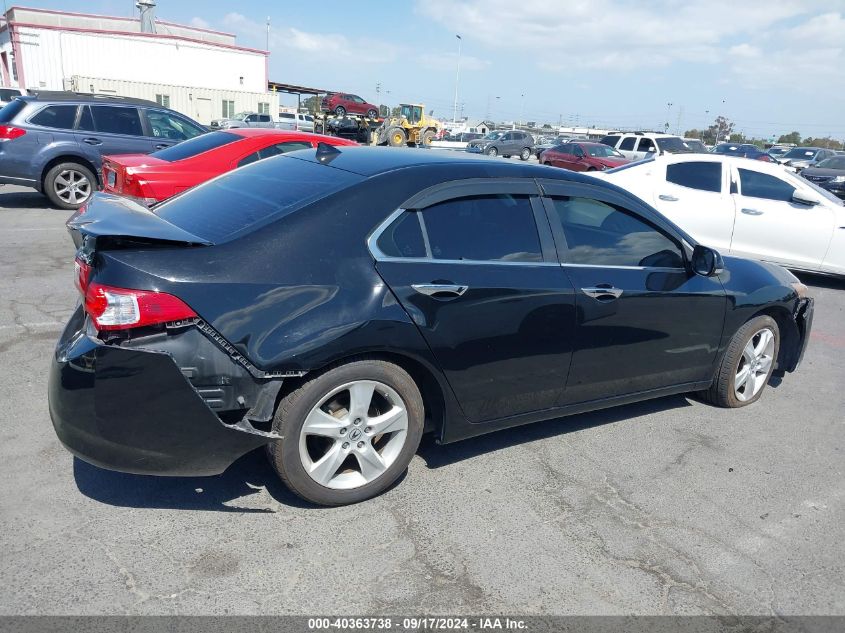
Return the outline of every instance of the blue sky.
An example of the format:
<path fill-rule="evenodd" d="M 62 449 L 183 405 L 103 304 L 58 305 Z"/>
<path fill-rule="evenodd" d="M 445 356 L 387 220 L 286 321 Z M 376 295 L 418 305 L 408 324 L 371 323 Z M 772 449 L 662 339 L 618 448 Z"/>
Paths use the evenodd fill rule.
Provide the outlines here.
<path fill-rule="evenodd" d="M 193 0 L 158 0 L 158 16 L 169 21 L 189 23 L 235 33 L 241 45 L 264 48 L 267 16 L 271 17 L 271 80 L 355 93 L 376 102 L 376 85 L 381 84 L 381 102 L 422 101 L 442 119 L 452 119 L 458 42 L 455 34 L 463 36 L 459 100 L 466 115 L 481 118 L 489 112 L 495 120 L 527 120 L 613 127 L 657 128 L 667 122 L 682 130 L 707 126 L 719 113 L 729 117 L 745 134 L 762 137 L 798 130 L 802 135 L 845 139 L 845 0 L 518 0 L 427 0 L 351 2 L 292 2 Z M 135 15 L 134 0 L 90 0 L 82 7 L 77 0 L 23 1 L 20 5 L 121 15 Z"/>

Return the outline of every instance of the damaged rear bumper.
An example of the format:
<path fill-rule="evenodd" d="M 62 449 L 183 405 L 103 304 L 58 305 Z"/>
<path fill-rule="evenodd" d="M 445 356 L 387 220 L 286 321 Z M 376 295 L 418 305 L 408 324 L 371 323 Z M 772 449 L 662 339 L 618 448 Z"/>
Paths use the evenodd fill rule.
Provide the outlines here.
<path fill-rule="evenodd" d="M 50 415 L 57 435 L 66 448 L 85 461 L 104 468 L 130 473 L 181 476 L 215 475 L 220 473 L 242 455 L 275 439 L 273 434 L 254 429 L 247 417 L 260 402 L 273 401 L 282 381 L 258 381 L 192 326 L 178 333 L 167 332 L 144 340 L 142 348 L 130 341 L 117 345 L 104 343 L 86 331 L 86 322 L 82 310 L 77 310 L 60 339 L 51 365 L 48 390 Z M 261 405 L 267 420 L 272 413 L 272 406 Z"/>
<path fill-rule="evenodd" d="M 814 298 L 808 297 L 800 300 L 793 315 L 799 336 L 799 341 L 792 358 L 788 364 L 787 371 L 792 372 L 798 368 L 802 361 L 808 345 L 813 322 L 814 310 Z"/>

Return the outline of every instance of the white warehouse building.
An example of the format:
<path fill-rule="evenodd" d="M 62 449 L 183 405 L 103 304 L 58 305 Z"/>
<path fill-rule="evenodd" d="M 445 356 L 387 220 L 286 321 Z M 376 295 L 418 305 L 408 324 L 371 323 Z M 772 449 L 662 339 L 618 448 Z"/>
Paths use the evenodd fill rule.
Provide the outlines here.
<path fill-rule="evenodd" d="M 268 92 L 268 52 L 237 46 L 234 35 L 156 20 L 152 14 L 154 2 L 145 0 L 139 4 L 145 13 L 141 18 L 114 17 L 15 7 L 9 9 L 0 23 L 0 85 L 31 90 L 69 90 L 136 97 L 158 102 L 208 125 L 212 119 L 233 115 L 237 111 L 278 112 L 278 95 Z"/>

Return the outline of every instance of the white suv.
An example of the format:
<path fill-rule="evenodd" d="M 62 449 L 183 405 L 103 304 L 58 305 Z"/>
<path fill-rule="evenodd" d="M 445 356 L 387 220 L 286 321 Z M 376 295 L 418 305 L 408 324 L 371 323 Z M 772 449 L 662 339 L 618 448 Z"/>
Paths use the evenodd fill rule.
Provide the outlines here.
<path fill-rule="evenodd" d="M 615 148 L 627 158 L 634 161 L 659 155 L 691 152 L 690 148 L 686 146 L 682 138 L 674 135 L 646 132 L 624 133 L 612 133 L 602 138 L 600 142 Z"/>

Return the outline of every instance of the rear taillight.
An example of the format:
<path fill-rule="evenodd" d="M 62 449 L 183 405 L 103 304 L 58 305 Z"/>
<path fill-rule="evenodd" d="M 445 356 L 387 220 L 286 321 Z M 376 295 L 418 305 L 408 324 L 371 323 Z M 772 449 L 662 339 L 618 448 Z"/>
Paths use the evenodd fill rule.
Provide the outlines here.
<path fill-rule="evenodd" d="M 25 135 L 26 131 L 24 129 L 6 125 L 0 125 L 0 142 L 2 142 L 16 139 Z"/>
<path fill-rule="evenodd" d="M 76 284 L 83 298 L 84 309 L 93 321 L 96 328 L 101 331 L 127 329 L 154 325 L 197 317 L 196 313 L 180 299 L 168 293 L 111 287 L 90 281 L 91 267 L 77 258 L 76 263 Z"/>

